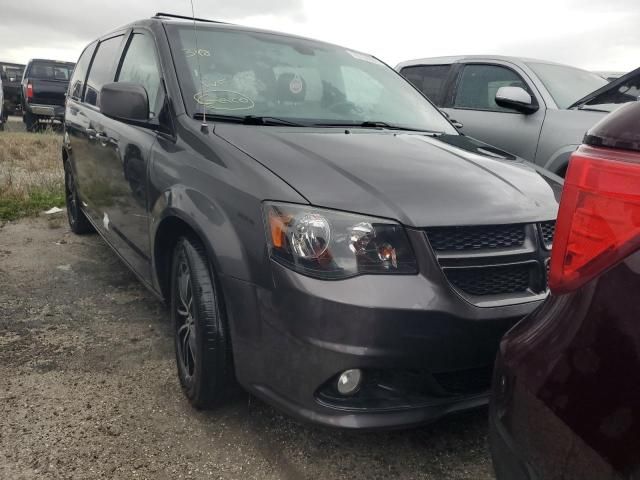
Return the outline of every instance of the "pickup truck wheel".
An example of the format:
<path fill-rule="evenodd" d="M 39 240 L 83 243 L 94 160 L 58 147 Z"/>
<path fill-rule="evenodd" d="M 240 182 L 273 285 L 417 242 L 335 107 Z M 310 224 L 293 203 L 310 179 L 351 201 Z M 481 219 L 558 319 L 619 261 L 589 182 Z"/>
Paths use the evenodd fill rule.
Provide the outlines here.
<path fill-rule="evenodd" d="M 198 409 L 215 407 L 227 398 L 233 382 L 231 351 L 226 321 L 221 305 L 212 270 L 203 245 L 194 237 L 181 237 L 176 244 L 173 255 L 171 282 L 171 315 L 174 334 L 178 374 L 183 391 L 192 405 Z"/>
<path fill-rule="evenodd" d="M 67 211 L 67 215 L 70 228 L 74 233 L 79 235 L 88 233 L 93 231 L 93 227 L 86 217 L 80 206 L 70 161 L 66 160 L 64 163 L 65 183 L 65 200 Z"/>
<path fill-rule="evenodd" d="M 26 126 L 26 130 L 29 132 L 35 132 L 37 131 L 39 126 L 38 122 L 37 117 L 29 112 L 25 112 L 23 119 Z"/>

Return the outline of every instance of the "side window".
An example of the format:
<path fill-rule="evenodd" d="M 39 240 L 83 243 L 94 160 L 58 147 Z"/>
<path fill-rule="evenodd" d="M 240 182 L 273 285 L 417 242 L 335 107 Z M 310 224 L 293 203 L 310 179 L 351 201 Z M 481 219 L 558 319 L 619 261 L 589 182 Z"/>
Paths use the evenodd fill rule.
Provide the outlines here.
<path fill-rule="evenodd" d="M 69 86 L 69 95 L 73 100 L 81 101 L 88 68 L 95 49 L 96 44 L 95 43 L 88 46 L 82 53 L 74 70 Z"/>
<path fill-rule="evenodd" d="M 115 62 L 123 36 L 121 35 L 103 41 L 99 44 L 88 76 L 84 101 L 90 105 L 99 106 L 99 93 L 103 85 L 113 81 L 115 74 Z"/>
<path fill-rule="evenodd" d="M 402 75 L 408 80 L 435 104 L 441 107 L 443 94 L 443 89 L 452 65 L 428 65 L 426 66 L 418 66 L 406 67 L 401 70 Z"/>
<path fill-rule="evenodd" d="M 126 52 L 117 81 L 120 82 L 129 82 L 140 84 L 146 89 L 149 100 L 150 116 L 157 114 L 161 105 L 156 104 L 163 99 L 159 94 L 161 87 L 161 78 L 153 40 L 149 35 L 136 33 L 132 37 Z"/>
<path fill-rule="evenodd" d="M 504 112 L 512 112 L 513 110 L 504 108 L 499 106 L 495 103 L 495 96 L 499 88 L 505 86 L 517 86 L 529 91 L 528 87 L 521 77 L 513 71 L 505 67 L 494 65 L 478 65 L 473 64 L 465 66 L 458 84 L 454 102 L 454 108 L 458 108 Z"/>

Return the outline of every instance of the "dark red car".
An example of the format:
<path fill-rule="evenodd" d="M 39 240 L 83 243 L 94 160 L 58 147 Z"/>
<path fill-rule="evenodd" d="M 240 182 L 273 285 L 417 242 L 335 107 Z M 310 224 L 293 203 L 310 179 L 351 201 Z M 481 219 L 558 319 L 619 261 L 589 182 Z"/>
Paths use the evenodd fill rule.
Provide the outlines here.
<path fill-rule="evenodd" d="M 497 479 L 640 479 L 640 102 L 635 102 L 619 109 L 589 131 L 582 146 L 573 155 L 564 185 L 555 235 L 549 281 L 552 294 L 542 306 L 512 329 L 502 341 L 494 378 L 494 397 L 491 408 L 491 446 Z"/>

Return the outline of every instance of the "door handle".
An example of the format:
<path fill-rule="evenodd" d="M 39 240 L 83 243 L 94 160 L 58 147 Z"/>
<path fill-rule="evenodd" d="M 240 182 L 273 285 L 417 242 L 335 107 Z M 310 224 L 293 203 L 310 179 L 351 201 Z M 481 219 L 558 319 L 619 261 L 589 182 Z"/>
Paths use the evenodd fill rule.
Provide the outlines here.
<path fill-rule="evenodd" d="M 103 147 L 107 147 L 110 142 L 110 137 L 104 133 L 100 132 L 96 134 L 96 139 L 101 143 L 99 144 Z"/>

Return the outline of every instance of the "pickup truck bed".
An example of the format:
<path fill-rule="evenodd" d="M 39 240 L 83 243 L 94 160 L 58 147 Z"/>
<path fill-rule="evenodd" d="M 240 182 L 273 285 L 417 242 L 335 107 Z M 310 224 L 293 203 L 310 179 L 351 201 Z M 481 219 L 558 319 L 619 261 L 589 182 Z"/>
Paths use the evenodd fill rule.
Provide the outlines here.
<path fill-rule="evenodd" d="M 65 96 L 74 66 L 75 64 L 50 60 L 32 60 L 27 66 L 22 82 L 24 121 L 29 131 L 35 130 L 43 123 L 62 123 L 64 119 L 64 112 Z"/>

